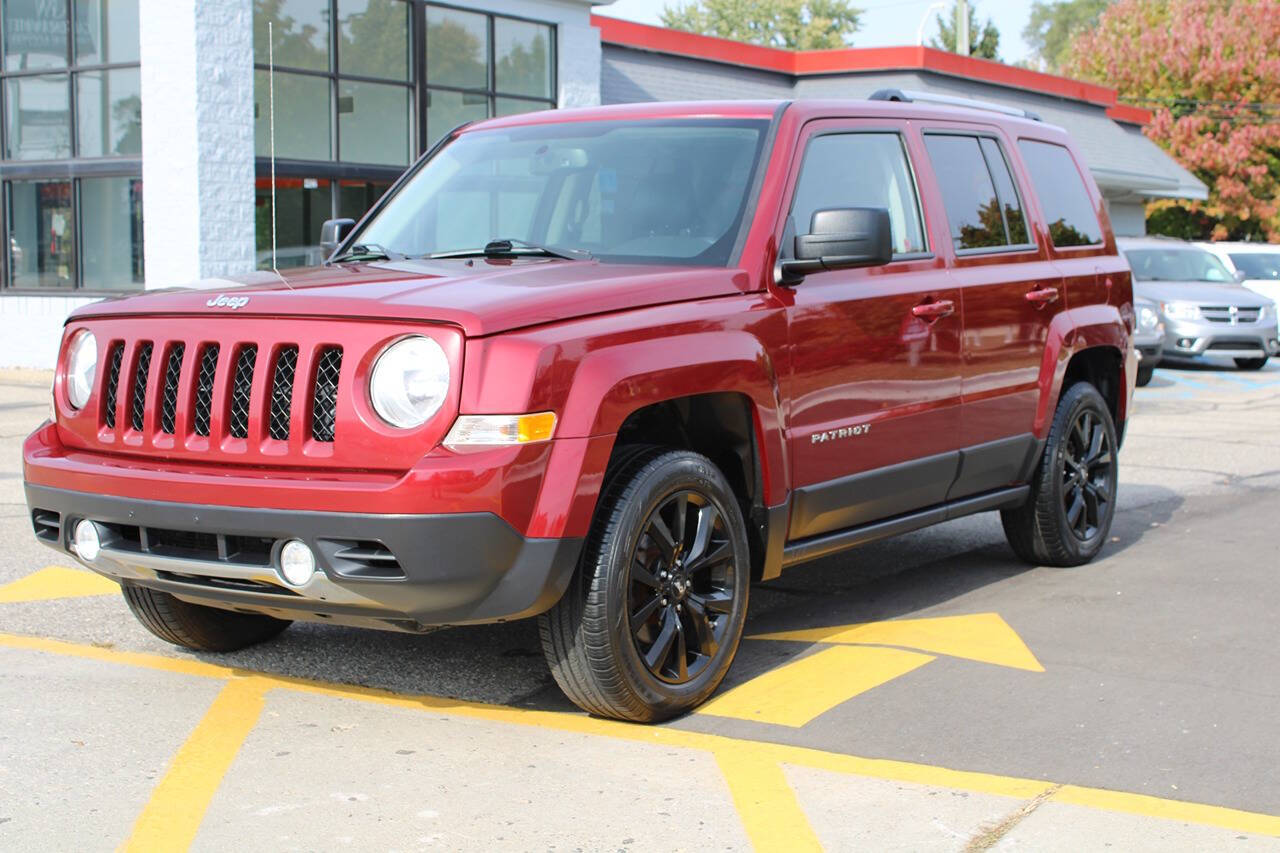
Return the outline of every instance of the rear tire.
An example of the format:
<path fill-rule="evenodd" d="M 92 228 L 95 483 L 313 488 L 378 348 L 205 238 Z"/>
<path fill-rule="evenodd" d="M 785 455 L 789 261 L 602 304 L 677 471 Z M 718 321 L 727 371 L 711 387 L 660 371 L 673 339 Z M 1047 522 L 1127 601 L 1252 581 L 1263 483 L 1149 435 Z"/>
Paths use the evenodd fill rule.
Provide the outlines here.
<path fill-rule="evenodd" d="M 165 592 L 124 584 L 122 591 L 128 606 L 140 623 L 161 640 L 195 651 L 216 652 L 233 651 L 262 642 L 279 634 L 292 623 L 263 615 L 250 614 L 192 604 Z"/>
<path fill-rule="evenodd" d="M 1019 557 L 1033 564 L 1062 567 L 1079 566 L 1093 559 L 1105 543 L 1113 520 L 1117 487 L 1116 429 L 1106 402 L 1093 385 L 1081 382 L 1069 387 L 1058 404 L 1044 452 L 1033 479 L 1030 498 L 1023 506 L 1000 513 L 1008 542 Z"/>
<path fill-rule="evenodd" d="M 1260 357 L 1258 358 L 1235 358 L 1234 361 L 1238 369 L 1252 371 L 1260 370 L 1265 366 L 1268 361 L 1268 357 Z"/>
<path fill-rule="evenodd" d="M 589 714 L 629 721 L 656 723 L 699 706 L 717 688 L 733 660 L 743 632 L 750 577 L 750 561 L 746 529 L 737 499 L 723 473 L 705 456 L 686 451 L 648 449 L 615 468 L 604 487 L 577 572 L 562 599 L 539 619 L 540 640 L 553 676 L 568 698 Z"/>
<path fill-rule="evenodd" d="M 1138 367 L 1136 374 L 1136 386 L 1143 387 L 1149 384 L 1153 377 L 1155 369 L 1154 365 Z"/>

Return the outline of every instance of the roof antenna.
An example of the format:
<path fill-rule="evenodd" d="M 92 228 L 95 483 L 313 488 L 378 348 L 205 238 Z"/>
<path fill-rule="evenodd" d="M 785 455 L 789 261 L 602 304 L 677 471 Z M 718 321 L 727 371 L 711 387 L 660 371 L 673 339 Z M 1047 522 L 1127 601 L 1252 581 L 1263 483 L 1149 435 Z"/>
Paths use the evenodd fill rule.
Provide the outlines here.
<path fill-rule="evenodd" d="M 275 126 L 274 121 L 274 42 L 272 22 L 268 21 L 268 55 L 269 77 L 269 118 L 270 164 L 271 234 L 271 269 L 286 287 L 292 291 L 291 286 L 277 268 L 276 186 Z"/>

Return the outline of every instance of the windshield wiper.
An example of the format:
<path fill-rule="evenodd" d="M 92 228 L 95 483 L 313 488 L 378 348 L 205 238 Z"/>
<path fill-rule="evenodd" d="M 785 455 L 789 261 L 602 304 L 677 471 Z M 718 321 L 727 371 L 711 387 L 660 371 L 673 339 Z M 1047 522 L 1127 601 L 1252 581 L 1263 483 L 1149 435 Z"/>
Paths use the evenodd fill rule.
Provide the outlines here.
<path fill-rule="evenodd" d="M 427 256 L 432 259 L 442 259 L 480 256 L 498 258 L 525 255 L 538 255 L 569 260 L 590 260 L 594 257 L 585 249 L 552 247 L 510 238 L 502 238 L 489 241 L 483 249 L 464 249 L 432 253 Z"/>
<path fill-rule="evenodd" d="M 331 258 L 329 262 L 333 263 L 354 260 L 404 260 L 406 255 L 389 250 L 377 244 L 369 243 L 361 243 L 354 245 L 341 255 Z"/>

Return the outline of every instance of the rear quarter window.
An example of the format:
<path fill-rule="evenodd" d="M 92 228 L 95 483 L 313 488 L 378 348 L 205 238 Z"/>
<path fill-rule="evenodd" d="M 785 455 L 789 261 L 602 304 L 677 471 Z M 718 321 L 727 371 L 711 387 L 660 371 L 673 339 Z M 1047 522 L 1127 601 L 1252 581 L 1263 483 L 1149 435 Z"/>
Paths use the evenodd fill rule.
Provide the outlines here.
<path fill-rule="evenodd" d="M 1018 145 L 1047 222 L 1053 246 L 1061 247 L 1096 245 L 1102 243 L 1102 229 L 1083 179 L 1069 151 L 1061 145 L 1028 139 L 1020 139 Z"/>

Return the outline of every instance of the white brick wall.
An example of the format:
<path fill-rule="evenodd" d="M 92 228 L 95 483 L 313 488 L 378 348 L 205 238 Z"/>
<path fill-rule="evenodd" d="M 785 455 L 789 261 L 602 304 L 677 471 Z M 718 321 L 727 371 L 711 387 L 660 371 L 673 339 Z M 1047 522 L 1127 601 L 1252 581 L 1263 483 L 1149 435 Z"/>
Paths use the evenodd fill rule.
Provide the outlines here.
<path fill-rule="evenodd" d="M 0 299 L 0 367 L 51 368 L 55 361 L 65 318 L 72 310 L 95 300 L 90 298 L 59 296 L 7 296 Z"/>
<path fill-rule="evenodd" d="M 196 2 L 140 0 L 145 257 L 148 288 L 174 286 L 201 278 L 246 273 L 254 268 L 254 181 L 252 0 L 200 0 Z"/>

